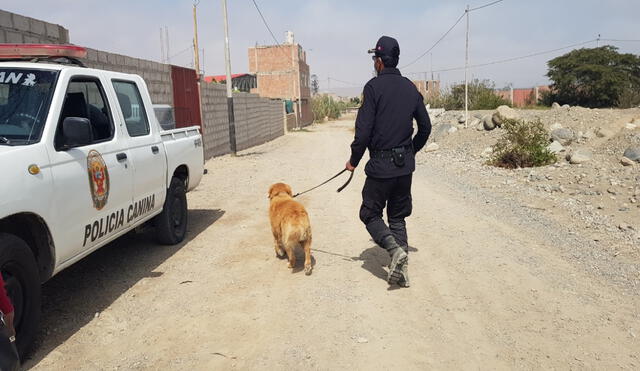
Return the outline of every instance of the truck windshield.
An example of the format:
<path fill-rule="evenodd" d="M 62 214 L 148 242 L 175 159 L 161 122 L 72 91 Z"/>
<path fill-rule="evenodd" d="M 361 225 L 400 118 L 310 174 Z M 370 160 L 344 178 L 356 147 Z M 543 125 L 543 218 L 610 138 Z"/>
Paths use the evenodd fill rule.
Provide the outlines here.
<path fill-rule="evenodd" d="M 34 143 L 39 141 L 46 118 L 59 71 L 32 69 L 0 67 L 0 145 L 22 145 Z"/>

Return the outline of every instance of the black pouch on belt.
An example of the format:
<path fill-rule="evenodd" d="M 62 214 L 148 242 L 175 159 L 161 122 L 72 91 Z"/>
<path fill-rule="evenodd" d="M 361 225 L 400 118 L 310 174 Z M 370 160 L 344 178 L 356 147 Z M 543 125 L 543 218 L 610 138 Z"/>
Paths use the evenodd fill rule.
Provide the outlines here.
<path fill-rule="evenodd" d="M 390 150 L 392 151 L 392 155 L 393 163 L 398 167 L 403 167 L 405 164 L 405 154 L 406 150 L 405 147 L 397 147 Z"/>

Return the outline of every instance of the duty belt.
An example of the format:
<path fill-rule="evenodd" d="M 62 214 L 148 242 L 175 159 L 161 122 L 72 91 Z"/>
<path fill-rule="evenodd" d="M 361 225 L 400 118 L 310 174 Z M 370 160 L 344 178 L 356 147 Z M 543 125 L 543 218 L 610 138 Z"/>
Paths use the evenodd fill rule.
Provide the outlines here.
<path fill-rule="evenodd" d="M 406 153 L 410 153 L 414 150 L 412 145 L 407 145 L 405 146 L 394 147 L 393 149 L 383 150 L 370 150 L 370 158 L 379 159 L 389 159 L 393 158 L 393 150 L 404 149 Z"/>

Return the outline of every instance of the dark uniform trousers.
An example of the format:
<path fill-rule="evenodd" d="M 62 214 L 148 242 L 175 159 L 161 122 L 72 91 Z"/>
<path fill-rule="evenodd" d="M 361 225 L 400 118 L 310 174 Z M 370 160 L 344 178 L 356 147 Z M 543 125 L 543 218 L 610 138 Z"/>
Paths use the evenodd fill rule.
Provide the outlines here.
<path fill-rule="evenodd" d="M 389 235 L 393 235 L 397 243 L 406 251 L 408 251 L 408 241 L 405 218 L 411 215 L 412 211 L 412 201 L 411 192 L 412 174 L 390 178 L 381 178 L 367 177 L 362 192 L 363 201 L 360 210 L 360 219 L 365 224 L 368 231 L 376 243 L 382 246 L 382 240 Z M 387 217 L 388 227 L 385 223 L 382 218 L 385 205 L 387 210 Z"/>

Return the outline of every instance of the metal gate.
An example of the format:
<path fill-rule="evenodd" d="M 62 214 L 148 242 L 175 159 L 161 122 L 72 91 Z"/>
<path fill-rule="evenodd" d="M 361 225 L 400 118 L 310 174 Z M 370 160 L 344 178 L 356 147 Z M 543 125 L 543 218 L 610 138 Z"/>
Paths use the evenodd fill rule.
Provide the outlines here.
<path fill-rule="evenodd" d="M 200 98 L 198 92 L 196 74 L 194 70 L 177 66 L 171 66 L 171 72 L 173 87 L 174 113 L 176 124 L 176 128 L 180 128 L 197 125 L 202 129 L 200 106 Z"/>

